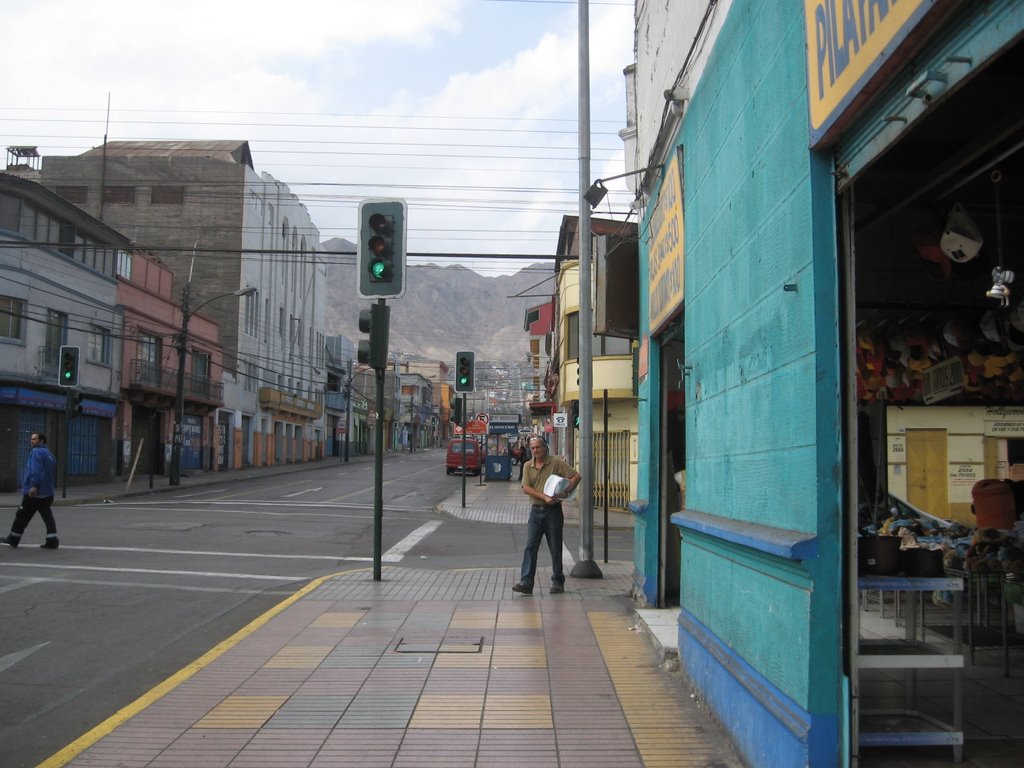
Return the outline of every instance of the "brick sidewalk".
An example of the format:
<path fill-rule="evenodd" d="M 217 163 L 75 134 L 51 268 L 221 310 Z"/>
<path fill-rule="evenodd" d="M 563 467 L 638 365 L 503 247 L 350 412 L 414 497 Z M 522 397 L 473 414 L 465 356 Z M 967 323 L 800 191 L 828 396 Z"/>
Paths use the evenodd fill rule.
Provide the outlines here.
<path fill-rule="evenodd" d="M 262 766 L 273 768 L 339 766 L 437 768 L 530 766 L 534 768 L 607 768 L 741 766 L 726 738 L 682 687 L 679 679 L 662 671 L 649 642 L 637 628 L 629 591 L 632 565 L 605 564 L 603 580 L 569 580 L 564 595 L 512 596 L 516 568 L 435 571 L 386 566 L 378 583 L 368 569 L 318 579 L 41 765 L 86 768 L 179 766 L 190 768 Z"/>

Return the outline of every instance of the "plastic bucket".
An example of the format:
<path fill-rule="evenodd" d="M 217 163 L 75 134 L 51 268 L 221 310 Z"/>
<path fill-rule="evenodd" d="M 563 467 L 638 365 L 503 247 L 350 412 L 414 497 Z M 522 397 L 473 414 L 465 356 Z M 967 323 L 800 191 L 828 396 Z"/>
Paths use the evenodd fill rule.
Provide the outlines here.
<path fill-rule="evenodd" d="M 858 569 L 861 574 L 868 575 L 893 575 L 898 573 L 901 567 L 900 554 L 900 538 L 893 536 L 881 536 L 877 537 L 863 537 L 858 540 Z"/>
<path fill-rule="evenodd" d="M 1013 491 L 1009 484 L 1001 480 L 986 479 L 978 482 L 972 487 L 973 508 L 978 528 L 993 528 L 1001 530 L 1008 530 L 1013 528 L 1017 518 L 1017 513 Z"/>
<path fill-rule="evenodd" d="M 907 576 L 916 577 L 940 577 L 944 574 L 943 563 L 943 551 L 938 549 L 911 548 L 902 551 L 904 571 Z"/>

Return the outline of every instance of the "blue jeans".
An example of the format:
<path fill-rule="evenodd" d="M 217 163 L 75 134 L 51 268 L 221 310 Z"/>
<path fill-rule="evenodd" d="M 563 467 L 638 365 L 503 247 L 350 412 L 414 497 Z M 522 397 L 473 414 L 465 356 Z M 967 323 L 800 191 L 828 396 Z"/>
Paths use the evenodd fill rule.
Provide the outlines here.
<path fill-rule="evenodd" d="M 525 585 L 533 587 L 537 566 L 537 561 L 541 538 L 546 537 L 552 563 L 551 584 L 563 585 L 565 580 L 562 562 L 563 534 L 564 517 L 561 504 L 548 506 L 532 505 L 528 523 L 526 547 L 524 553 L 520 581 Z"/>

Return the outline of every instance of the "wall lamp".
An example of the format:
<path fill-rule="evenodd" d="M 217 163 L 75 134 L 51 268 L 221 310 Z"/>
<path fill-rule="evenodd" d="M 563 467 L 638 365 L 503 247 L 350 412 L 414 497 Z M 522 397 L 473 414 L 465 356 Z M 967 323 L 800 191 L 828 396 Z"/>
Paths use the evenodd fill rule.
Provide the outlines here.
<path fill-rule="evenodd" d="M 645 173 L 651 170 L 660 169 L 661 165 L 652 165 L 647 167 L 640 169 L 608 177 L 596 179 L 587 191 L 584 193 L 583 198 L 590 204 L 591 208 L 596 208 L 602 201 L 606 195 L 608 190 L 604 185 L 605 181 L 613 180 L 626 177 Z"/>

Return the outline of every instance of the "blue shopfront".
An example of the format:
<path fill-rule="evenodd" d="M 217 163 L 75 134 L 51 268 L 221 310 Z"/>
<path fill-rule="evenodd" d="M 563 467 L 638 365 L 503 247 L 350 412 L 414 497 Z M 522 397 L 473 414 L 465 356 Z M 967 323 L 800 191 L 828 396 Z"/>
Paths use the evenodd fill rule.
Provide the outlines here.
<path fill-rule="evenodd" d="M 0 390 L 0 422 L 4 424 L 12 442 L 4 460 L 0 461 L 0 487 L 11 491 L 18 487 L 30 447 L 29 439 L 34 432 L 45 432 L 50 448 L 58 458 L 58 469 L 62 482 L 66 472 L 68 482 L 102 482 L 113 477 L 114 446 L 111 437 L 111 423 L 116 411 L 115 404 L 86 396 L 80 401 L 81 411 L 69 417 L 67 411 L 68 399 L 65 392 L 54 392 L 27 387 L 3 386 Z"/>

